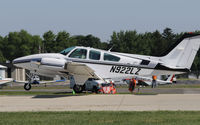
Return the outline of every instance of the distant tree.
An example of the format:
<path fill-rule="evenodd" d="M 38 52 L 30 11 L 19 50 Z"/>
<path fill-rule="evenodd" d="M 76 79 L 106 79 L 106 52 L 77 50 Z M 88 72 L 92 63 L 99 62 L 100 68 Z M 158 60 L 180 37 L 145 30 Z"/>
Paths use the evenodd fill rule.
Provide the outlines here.
<path fill-rule="evenodd" d="M 3 47 L 3 38 L 4 37 L 0 36 L 0 49 L 4 48 Z"/>
<path fill-rule="evenodd" d="M 165 28 L 163 31 L 162 35 L 163 37 L 163 49 L 166 50 L 172 45 L 176 42 L 177 38 L 176 40 L 176 34 L 173 33 L 172 29 L 168 28 Z"/>
<path fill-rule="evenodd" d="M 59 52 L 64 49 L 70 47 L 70 43 L 69 38 L 70 38 L 70 34 L 65 31 L 61 31 L 63 32 L 60 32 L 57 34 L 55 43 L 54 50 L 55 52 Z"/>
<path fill-rule="evenodd" d="M 113 45 L 113 49 L 112 49 L 113 51 L 129 53 L 145 54 L 149 54 L 150 52 L 150 50 L 149 41 L 146 41 L 146 36 L 142 34 L 137 34 L 137 32 L 135 31 L 129 31 L 123 32 L 125 31 L 121 31 L 117 33 L 115 32 L 114 31 L 111 37 L 111 39 L 109 43 L 110 46 Z"/>
<path fill-rule="evenodd" d="M 165 38 L 167 40 L 174 40 L 175 36 L 175 35 L 172 30 L 173 29 L 167 28 L 166 27 L 163 31 L 162 35 L 164 39 Z"/>
<path fill-rule="evenodd" d="M 113 34 L 111 36 L 110 45 L 114 46 L 113 47 L 112 51 L 113 50 L 114 51 L 121 52 L 125 52 L 128 53 L 126 52 L 134 53 L 131 51 L 134 51 L 133 46 L 134 48 L 133 43 L 134 45 L 133 39 L 134 41 L 134 36 L 135 32 L 133 31 L 129 31 L 123 32 L 125 31 L 119 31 L 121 32 L 116 33 L 118 32 L 113 32 Z M 131 47 L 132 49 L 129 48 Z"/>
<path fill-rule="evenodd" d="M 16 58 L 19 57 L 31 54 L 31 50 L 30 48 L 32 41 L 32 35 L 31 35 L 24 30 L 19 31 L 21 32 L 11 32 L 6 36 L 5 36 L 3 41 L 4 47 L 2 49 L 3 55 L 4 55 L 6 59 L 11 61 Z"/>
<path fill-rule="evenodd" d="M 152 39 L 150 44 L 151 48 L 151 54 L 149 55 L 155 56 L 159 56 L 162 52 L 163 54 L 164 49 L 165 50 L 163 45 L 164 45 L 163 41 L 162 36 L 159 31 L 156 30 L 156 31 L 152 33 Z"/>
<path fill-rule="evenodd" d="M 111 48 L 109 48 L 109 43 L 105 42 L 101 42 L 99 49 L 107 50 Z"/>
<path fill-rule="evenodd" d="M 27 32 L 28 31 L 22 30 L 19 32 L 18 31 L 18 36 L 17 36 L 19 39 L 20 40 L 19 43 L 20 46 L 19 47 L 20 51 L 17 50 L 17 53 L 20 55 L 18 56 L 22 55 L 25 56 L 23 55 L 28 55 L 32 54 L 31 51 L 32 44 L 33 42 L 32 35 Z"/>
<path fill-rule="evenodd" d="M 3 38 L 4 37 L 0 36 L 0 61 L 1 63 L 6 61 L 6 60 L 2 52 L 4 46 L 3 42 Z"/>
<path fill-rule="evenodd" d="M 43 35 L 42 47 L 42 51 L 45 52 L 50 53 L 51 52 L 55 52 L 54 47 L 55 45 L 56 47 L 56 42 L 55 41 L 56 35 L 51 31 L 47 31 L 49 32 L 45 32 Z"/>
<path fill-rule="evenodd" d="M 31 54 L 41 53 L 42 49 L 41 51 L 42 47 L 41 49 L 42 45 L 42 39 L 39 37 L 41 36 L 35 35 L 33 36 L 32 37 L 32 41 L 31 45 L 32 43 L 31 48 Z"/>
<path fill-rule="evenodd" d="M 125 33 L 124 31 L 124 35 L 121 31 L 120 36 L 121 37 L 120 40 L 121 45 L 119 46 L 121 46 L 121 50 L 123 50 L 123 52 L 130 53 L 137 53 L 139 42 L 140 42 L 142 41 L 138 41 L 139 36 L 136 31 L 126 31 Z"/>
<path fill-rule="evenodd" d="M 111 40 L 109 42 L 111 48 L 113 45 L 113 49 L 111 50 L 115 51 L 120 49 L 120 42 L 116 32 L 113 32 L 112 36 L 111 34 Z M 122 31 L 121 30 L 121 32 L 122 32 Z"/>
<path fill-rule="evenodd" d="M 101 43 L 100 39 L 92 35 L 90 35 L 84 36 L 81 35 L 73 37 L 76 39 L 77 43 L 77 45 L 82 46 L 90 47 L 99 48 Z"/>
<path fill-rule="evenodd" d="M 137 43 L 136 48 L 136 53 L 144 55 L 150 55 L 151 51 L 150 45 L 151 41 L 149 38 L 148 33 L 144 33 L 146 34 L 139 34 L 136 42 Z"/>

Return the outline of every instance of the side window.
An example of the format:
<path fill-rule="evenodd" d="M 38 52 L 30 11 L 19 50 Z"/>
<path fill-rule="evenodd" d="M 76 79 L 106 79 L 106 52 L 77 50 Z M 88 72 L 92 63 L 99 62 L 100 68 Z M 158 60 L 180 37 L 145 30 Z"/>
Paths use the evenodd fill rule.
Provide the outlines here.
<path fill-rule="evenodd" d="M 104 60 L 107 61 L 116 61 L 116 62 L 120 60 L 120 58 L 116 56 L 106 53 L 104 53 Z"/>
<path fill-rule="evenodd" d="M 89 59 L 96 60 L 100 60 L 100 52 L 99 51 L 91 50 L 90 49 L 89 58 Z"/>
<path fill-rule="evenodd" d="M 86 49 L 77 49 L 73 51 L 69 56 L 69 57 L 74 58 L 86 59 L 87 51 Z"/>

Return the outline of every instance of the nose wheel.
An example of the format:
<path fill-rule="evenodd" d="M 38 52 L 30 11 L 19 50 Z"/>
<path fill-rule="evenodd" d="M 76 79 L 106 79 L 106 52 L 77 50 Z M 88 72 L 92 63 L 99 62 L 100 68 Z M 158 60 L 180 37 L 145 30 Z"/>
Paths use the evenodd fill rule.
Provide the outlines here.
<path fill-rule="evenodd" d="M 29 91 L 31 88 L 31 84 L 29 83 L 25 83 L 24 85 L 24 89 L 27 91 Z"/>
<path fill-rule="evenodd" d="M 28 78 L 28 83 L 26 83 L 24 84 L 24 88 L 27 92 L 28 91 L 31 89 L 31 84 L 39 84 L 39 79 L 40 81 L 39 76 L 38 76 L 33 73 L 28 73 L 30 74 L 26 73 L 26 75 Z"/>

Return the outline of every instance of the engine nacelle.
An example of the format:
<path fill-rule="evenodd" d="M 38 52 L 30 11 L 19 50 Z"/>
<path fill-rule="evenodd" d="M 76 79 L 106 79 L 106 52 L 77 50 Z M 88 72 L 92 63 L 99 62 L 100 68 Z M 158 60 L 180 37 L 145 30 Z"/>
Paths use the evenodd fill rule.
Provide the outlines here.
<path fill-rule="evenodd" d="M 67 61 L 63 59 L 49 58 L 42 58 L 40 66 L 42 68 L 47 68 L 48 69 L 50 67 L 56 69 L 64 69 L 64 66 L 66 62 Z"/>

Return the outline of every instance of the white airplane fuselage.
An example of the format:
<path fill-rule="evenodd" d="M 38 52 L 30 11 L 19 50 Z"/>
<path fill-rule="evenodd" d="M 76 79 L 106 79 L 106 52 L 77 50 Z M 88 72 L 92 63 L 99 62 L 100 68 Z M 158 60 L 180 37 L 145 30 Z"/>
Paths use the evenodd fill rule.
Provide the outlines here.
<path fill-rule="evenodd" d="M 141 65 L 141 63 L 144 59 L 149 60 L 154 57 L 146 56 L 142 56 L 143 59 L 139 59 L 141 55 L 135 55 L 122 53 L 110 52 L 102 50 L 90 48 L 88 47 L 75 47 L 71 52 L 74 50 L 78 48 L 85 49 L 89 52 L 91 50 L 95 50 L 101 52 L 100 56 L 101 54 L 100 60 L 94 60 L 87 58 L 89 57 L 89 53 L 88 52 L 87 54 L 86 59 L 72 58 L 69 57 L 70 53 L 66 54 L 68 55 L 63 55 L 59 53 L 51 53 L 37 54 L 18 58 L 14 60 L 14 64 L 18 67 L 24 68 L 29 70 L 35 72 L 35 74 L 46 76 L 53 77 L 56 75 L 60 75 L 63 76 L 65 71 L 64 67 L 66 62 L 74 62 L 82 64 L 86 64 L 89 67 L 94 70 L 96 74 L 103 78 L 119 79 L 128 78 L 139 75 L 140 76 L 164 75 L 175 74 L 174 71 L 155 69 L 156 65 L 160 62 L 152 59 L 149 63 L 150 64 Z M 105 61 L 103 58 L 104 53 L 113 54 L 111 55 L 116 56 L 120 58 L 121 59 L 117 62 L 113 61 Z M 182 73 L 180 72 L 175 72 L 178 73 Z"/>

